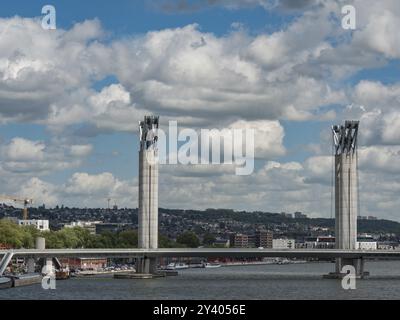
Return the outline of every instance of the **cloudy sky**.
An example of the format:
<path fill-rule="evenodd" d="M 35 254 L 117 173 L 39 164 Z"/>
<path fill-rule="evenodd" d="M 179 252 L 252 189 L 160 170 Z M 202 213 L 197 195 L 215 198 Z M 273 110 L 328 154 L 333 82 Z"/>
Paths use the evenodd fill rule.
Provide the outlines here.
<path fill-rule="evenodd" d="M 138 121 L 146 114 L 160 114 L 162 125 L 173 119 L 183 128 L 228 128 L 239 124 L 256 129 L 256 170 L 251 176 L 237 177 L 232 169 L 222 166 L 163 166 L 160 170 L 160 206 L 171 208 L 226 208 L 280 212 L 301 211 L 315 217 L 331 216 L 331 188 L 332 152 L 330 126 L 348 119 L 359 119 L 361 123 L 359 159 L 361 214 L 400 220 L 400 2 L 396 0 L 301 0 L 228 0 L 94 1 L 51 1 L 57 11 L 57 30 L 43 30 L 41 24 L 42 1 L 2 0 L 0 18 L 0 193 L 34 198 L 36 204 L 105 207 L 110 196 L 119 206 L 136 207 L 137 203 Z M 348 3 L 356 8 L 356 31 L 341 28 L 342 7 Z"/>

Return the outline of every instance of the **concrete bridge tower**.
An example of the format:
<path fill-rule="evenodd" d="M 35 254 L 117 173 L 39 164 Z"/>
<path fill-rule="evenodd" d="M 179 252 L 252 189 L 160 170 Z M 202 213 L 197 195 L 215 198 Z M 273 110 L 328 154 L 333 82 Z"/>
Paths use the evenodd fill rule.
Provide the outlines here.
<path fill-rule="evenodd" d="M 335 226 L 336 248 L 346 250 L 355 250 L 357 246 L 357 218 L 359 214 L 358 209 L 358 161 L 357 157 L 359 121 L 345 121 L 344 125 L 337 125 L 332 127 L 333 134 L 334 154 L 335 163 L 334 167 L 335 185 Z M 336 274 L 340 276 L 343 266 L 347 265 L 351 265 L 355 267 L 358 276 L 363 276 L 363 261 L 359 259 L 352 259 L 336 258 Z"/>
<path fill-rule="evenodd" d="M 139 204 L 138 221 L 139 227 L 138 234 L 139 248 L 144 249 L 158 249 L 158 150 L 157 145 L 158 137 L 159 117 L 153 116 L 147 116 L 139 123 L 140 135 L 139 168 Z M 136 272 L 146 274 L 155 274 L 157 271 L 157 262 L 155 258 L 145 258 L 139 259 Z"/>
<path fill-rule="evenodd" d="M 356 250 L 357 234 L 358 198 L 357 153 L 357 141 L 359 121 L 346 121 L 344 126 L 333 126 L 333 140 L 335 152 L 335 166 L 334 170 L 335 182 L 335 221 L 336 249 Z"/>

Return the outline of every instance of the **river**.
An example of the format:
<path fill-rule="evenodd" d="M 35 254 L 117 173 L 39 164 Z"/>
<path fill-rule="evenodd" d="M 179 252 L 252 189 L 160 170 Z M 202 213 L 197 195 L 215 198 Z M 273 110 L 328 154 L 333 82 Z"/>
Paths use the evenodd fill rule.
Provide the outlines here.
<path fill-rule="evenodd" d="M 264 300 L 283 299 L 400 299 L 400 261 L 380 261 L 376 262 L 367 262 L 365 269 L 371 273 L 371 278 L 357 281 L 357 290 L 343 290 L 339 280 L 330 280 L 322 279 L 322 275 L 333 271 L 335 265 L 331 263 L 319 263 L 223 267 L 215 269 L 192 269 L 180 271 L 177 277 L 160 278 L 149 280 L 118 280 L 110 277 L 90 278 L 77 278 L 56 282 L 56 290 L 43 290 L 40 285 L 0 290 L 0 299 L 73 299 L 83 300 L 104 299 L 119 300 L 126 299 L 131 300 L 152 299 L 171 300 L 184 299 L 233 300 L 260 299 Z"/>

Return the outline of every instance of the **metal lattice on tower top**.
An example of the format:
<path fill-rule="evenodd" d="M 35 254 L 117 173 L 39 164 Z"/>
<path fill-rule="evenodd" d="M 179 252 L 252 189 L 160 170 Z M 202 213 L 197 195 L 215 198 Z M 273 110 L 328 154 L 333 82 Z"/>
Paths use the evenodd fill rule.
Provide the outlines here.
<path fill-rule="evenodd" d="M 332 127 L 335 152 L 336 155 L 344 154 L 355 153 L 357 148 L 358 131 L 359 127 L 359 121 L 345 121 L 345 124 L 340 126 L 336 125 Z"/>
<path fill-rule="evenodd" d="M 158 139 L 159 117 L 157 116 L 145 116 L 144 121 L 140 121 L 139 123 L 140 137 L 140 149 L 143 150 L 148 150 L 152 148 L 156 148 L 157 143 Z"/>

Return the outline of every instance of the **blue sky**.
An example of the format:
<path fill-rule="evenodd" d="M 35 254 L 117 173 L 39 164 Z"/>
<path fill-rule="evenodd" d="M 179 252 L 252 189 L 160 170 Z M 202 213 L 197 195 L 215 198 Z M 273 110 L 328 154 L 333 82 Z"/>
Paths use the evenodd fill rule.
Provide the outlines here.
<path fill-rule="evenodd" d="M 130 0 L 121 0 L 117 2 L 91 0 L 85 1 L 72 0 L 72 1 L 59 0 L 51 2 L 57 10 L 57 26 L 66 30 L 76 23 L 92 19 L 99 19 L 111 38 L 129 37 L 134 35 L 167 28 L 176 28 L 195 23 L 199 24 L 201 30 L 223 36 L 231 32 L 233 23 L 241 23 L 250 33 L 259 34 L 266 31 L 273 32 L 290 22 L 296 16 L 292 14 L 284 15 L 266 11 L 257 6 L 250 7 L 240 10 L 227 9 L 223 7 L 217 7 L 191 12 L 166 12 L 155 4 L 145 0 L 134 1 Z M 112 172 L 119 178 L 136 176 L 135 167 L 137 163 L 137 157 L 133 151 L 137 149 L 136 136 L 124 133 L 110 133 L 105 135 L 101 135 L 93 139 L 96 152 L 82 165 L 81 169 L 92 174 L 108 171 Z M 327 123 L 310 123 L 306 124 L 286 123 L 286 141 L 288 146 L 293 148 L 291 155 L 285 158 L 300 160 L 306 158 L 306 153 L 296 146 L 318 141 L 319 137 L 314 133 L 320 130 Z M 2 17 L 11 17 L 16 15 L 24 17 L 42 17 L 41 8 L 49 2 L 15 0 L 13 1 L 5 0 L 2 4 Z M 3 139 L 11 139 L 16 136 L 20 136 L 37 140 L 44 140 L 49 139 L 49 134 L 43 126 L 31 125 L 11 124 L 0 128 Z M 114 76 L 110 76 L 92 85 L 98 92 L 105 86 L 119 82 Z M 73 172 L 69 170 L 61 173 L 56 173 L 50 180 L 57 183 Z M 111 152 L 117 152 L 119 156 L 112 156 Z M 126 147 L 130 144 L 131 148 Z"/>
<path fill-rule="evenodd" d="M 362 6 L 359 0 L 350 1 L 357 8 L 358 27 L 354 32 L 341 29 L 340 0 L 313 0 L 298 2 L 295 10 L 291 1 L 250 1 L 221 0 L 212 5 L 206 1 L 106 1 L 42 1 L 3 0 L 2 4 L 0 30 L 12 24 L 13 40 L 0 33 L 0 44 L 6 48 L 0 56 L 0 170 L 5 178 L 16 183 L 3 187 L 2 193 L 31 194 L 50 205 L 65 203 L 69 205 L 102 206 L 104 197 L 113 196 L 124 206 L 136 205 L 137 149 L 136 122 L 146 113 L 160 114 L 162 122 L 177 118 L 184 127 L 200 128 L 196 122 L 208 127 L 233 126 L 238 123 L 259 127 L 256 168 L 254 175 L 242 179 L 219 173 L 212 168 L 199 178 L 180 168 L 165 168 L 166 194 L 160 201 L 164 207 L 201 207 L 215 206 L 272 211 L 304 211 L 316 216 L 329 215 L 329 202 L 321 209 L 312 198 L 317 194 L 321 201 L 330 201 L 329 171 L 330 126 L 349 117 L 363 120 L 361 163 L 362 179 L 374 179 L 383 185 L 388 171 L 398 173 L 390 164 L 397 157 L 398 135 L 390 129 L 397 125 L 400 60 L 394 33 L 399 5 L 389 0 L 383 2 L 382 8 Z M 373 203 L 366 201 L 363 207 L 365 214 L 392 216 L 398 200 L 384 194 Z M 53 4 L 57 11 L 57 32 L 36 31 L 42 5 Z M 32 148 L 32 158 L 25 163 L 14 158 L 23 149 Z M 387 157 L 368 164 L 362 157 L 373 157 L 380 149 Z M 244 190 L 243 185 L 254 185 L 240 200 L 236 195 Z M 38 104 L 38 111 L 32 114 L 25 106 Z M 194 196 L 203 192 L 210 204 Z M 205 43 L 198 49 L 189 49 L 201 40 Z M 364 198 L 377 192 L 366 188 Z M 24 87 L 28 98 L 18 98 Z M 188 190 L 180 186 L 184 175 Z M 376 22 L 375 33 L 370 32 L 374 18 Z M 185 10 L 178 9 L 181 3 L 188 3 Z M 15 106 L 15 113 L 9 110 L 9 103 Z M 19 21 L 15 16 L 27 18 Z"/>
<path fill-rule="evenodd" d="M 27 17 L 41 16 L 41 7 L 50 3 L 55 6 L 58 12 L 58 25 L 63 28 L 69 28 L 76 22 L 96 18 L 100 19 L 105 28 L 118 37 L 123 36 L 130 36 L 136 33 L 144 33 L 150 30 L 156 30 L 179 27 L 194 23 L 198 23 L 203 31 L 215 33 L 221 35 L 226 34 L 231 28 L 231 24 L 235 22 L 243 23 L 254 32 L 260 32 L 266 30 L 273 30 L 292 19 L 294 15 L 281 15 L 266 11 L 257 6 L 253 6 L 242 10 L 232 10 L 217 6 L 202 10 L 179 12 L 167 12 L 160 8 L 162 1 L 158 1 L 138 0 L 120 0 L 116 2 L 89 0 L 85 1 L 73 0 L 68 1 L 62 0 L 49 2 L 20 0 L 13 1 L 5 0 L 2 4 L 2 17 L 10 17 L 16 15 Z"/>

